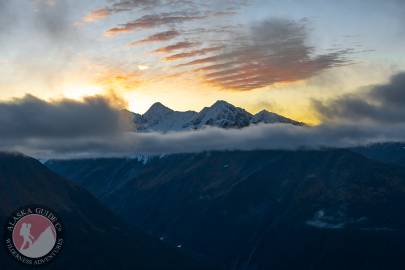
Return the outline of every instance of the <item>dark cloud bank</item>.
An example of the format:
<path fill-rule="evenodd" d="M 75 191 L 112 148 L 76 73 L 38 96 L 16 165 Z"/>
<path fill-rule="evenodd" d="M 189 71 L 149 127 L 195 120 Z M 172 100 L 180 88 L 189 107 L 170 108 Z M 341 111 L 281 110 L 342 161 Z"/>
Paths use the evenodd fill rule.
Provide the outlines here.
<path fill-rule="evenodd" d="M 340 98 L 332 102 L 325 104 L 319 102 L 315 102 L 315 106 L 320 113 L 322 118 L 326 121 L 331 122 L 346 122 L 350 121 L 385 124 L 401 124 L 405 122 L 405 73 L 399 73 L 391 78 L 390 82 L 388 84 L 375 86 L 370 89 L 359 94 L 347 95 Z"/>
<path fill-rule="evenodd" d="M 313 127 L 300 127 L 289 125 L 259 125 L 237 130 L 227 130 L 216 128 L 207 128 L 203 130 L 162 134 L 158 133 L 136 133 L 131 131 L 132 127 L 128 116 L 105 98 L 101 97 L 88 98 L 81 102 L 66 100 L 51 103 L 29 96 L 0 104 L 0 149 L 5 150 L 14 150 L 44 158 L 57 157 L 122 156 L 130 156 L 139 153 L 159 154 L 216 150 L 296 149 L 300 148 L 315 149 L 326 147 L 347 147 L 382 142 L 405 141 L 405 72 L 392 77 L 389 83 L 371 87 L 359 95 L 348 95 L 327 103 L 316 101 L 315 106 L 324 120 L 323 124 Z"/>
<path fill-rule="evenodd" d="M 86 136 L 100 136 L 116 134 L 130 129 L 123 117 L 109 101 L 102 97 L 90 97 L 81 102 L 66 99 L 52 103 L 41 100 L 31 95 L 28 95 L 20 99 L 15 99 L 12 102 L 0 103 L 0 132 L 2 140 L 13 139 L 17 139 L 46 138 L 76 138 Z"/>

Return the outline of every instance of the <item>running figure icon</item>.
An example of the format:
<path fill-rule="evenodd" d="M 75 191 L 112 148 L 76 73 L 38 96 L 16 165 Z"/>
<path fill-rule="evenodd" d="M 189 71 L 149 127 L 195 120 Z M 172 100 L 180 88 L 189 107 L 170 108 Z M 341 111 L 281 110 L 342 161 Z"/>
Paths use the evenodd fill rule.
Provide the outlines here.
<path fill-rule="evenodd" d="M 23 223 L 20 230 L 20 236 L 23 237 L 23 243 L 20 248 L 20 251 L 22 251 L 28 243 L 28 247 L 26 248 L 30 248 L 32 246 L 34 238 L 31 233 L 31 224 L 29 223 Z"/>

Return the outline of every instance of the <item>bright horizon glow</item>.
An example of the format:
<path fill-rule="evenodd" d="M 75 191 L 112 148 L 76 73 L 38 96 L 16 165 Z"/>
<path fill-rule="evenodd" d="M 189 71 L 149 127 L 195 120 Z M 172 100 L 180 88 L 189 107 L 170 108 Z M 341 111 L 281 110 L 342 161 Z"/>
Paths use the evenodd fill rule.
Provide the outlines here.
<path fill-rule="evenodd" d="M 103 94 L 103 88 L 96 86 L 80 86 L 76 85 L 78 86 L 68 86 L 64 87 L 63 94 L 63 96 L 70 99 L 81 100 L 86 97 L 89 96 L 94 96 Z"/>

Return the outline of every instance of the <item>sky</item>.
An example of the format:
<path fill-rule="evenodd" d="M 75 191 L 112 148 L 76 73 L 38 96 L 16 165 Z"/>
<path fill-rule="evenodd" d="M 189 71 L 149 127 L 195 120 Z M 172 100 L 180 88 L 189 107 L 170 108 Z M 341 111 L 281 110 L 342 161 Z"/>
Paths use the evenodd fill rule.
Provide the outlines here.
<path fill-rule="evenodd" d="M 68 0 L 24 0 L 0 1 L 0 103 L 14 102 L 29 94 L 31 99 L 58 104 L 65 98 L 86 101 L 86 96 L 101 95 L 135 112 L 144 113 L 153 103 L 158 101 L 176 110 L 198 110 L 221 99 L 255 112 L 265 109 L 311 124 L 319 124 L 341 115 L 335 105 L 347 106 L 355 102 L 347 96 L 354 95 L 357 102 L 376 99 L 372 94 L 362 95 L 364 89 L 374 89 L 375 85 L 394 84 L 393 77 L 405 69 L 405 2 L 401 0 L 344 0 L 340 1 L 314 0 L 205 0 L 98 0 L 90 1 Z M 358 113 L 347 109 L 352 114 Z"/>

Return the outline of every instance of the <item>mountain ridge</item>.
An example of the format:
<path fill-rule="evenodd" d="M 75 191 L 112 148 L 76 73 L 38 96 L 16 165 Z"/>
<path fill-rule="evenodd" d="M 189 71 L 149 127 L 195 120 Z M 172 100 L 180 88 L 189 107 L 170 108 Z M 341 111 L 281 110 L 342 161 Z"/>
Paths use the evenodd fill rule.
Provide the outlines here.
<path fill-rule="evenodd" d="M 266 110 L 253 114 L 243 109 L 223 100 L 219 100 L 210 106 L 203 108 L 199 113 L 191 110 L 187 111 L 177 111 L 173 110 L 159 102 L 154 103 L 144 114 L 131 113 L 137 131 L 142 132 L 169 132 L 174 131 L 197 130 L 209 126 L 228 129 L 233 128 L 238 129 L 257 124 L 288 124 L 300 126 L 306 125 L 303 123 Z"/>
<path fill-rule="evenodd" d="M 66 240 L 61 253 L 49 264 L 42 268 L 47 269 L 81 269 L 85 270 L 96 269 L 166 269 L 166 265 L 172 264 L 181 269 L 199 268 L 200 263 L 179 252 L 175 249 L 168 247 L 155 238 L 151 237 L 136 229 L 129 229 L 125 222 L 96 199 L 90 192 L 48 169 L 45 165 L 33 158 L 19 153 L 8 153 L 0 151 L 0 223 L 4 224 L 13 211 L 27 205 L 42 205 L 50 208 L 56 212 L 62 221 L 66 232 L 65 236 Z M 18 263 L 7 253 L 6 249 L 0 249 L 0 269 L 27 269 L 27 266 Z"/>
<path fill-rule="evenodd" d="M 403 168 L 371 159 L 347 149 L 289 151 L 275 150 L 241 151 L 217 151 L 189 154 L 176 154 L 150 160 L 136 173 L 128 177 L 119 169 L 131 163 L 127 160 L 112 160 L 120 165 L 110 175 L 121 186 L 112 192 L 100 192 L 99 187 L 95 188 L 93 180 L 99 179 L 100 186 L 110 181 L 101 179 L 100 175 L 108 175 L 108 167 L 93 160 L 93 166 L 107 168 L 91 176 L 85 172 L 82 176 L 67 175 L 88 187 L 91 192 L 95 192 L 106 205 L 130 224 L 140 228 L 172 245 L 180 245 L 184 248 L 225 265 L 228 269 L 383 269 L 382 264 L 390 269 L 401 269 L 403 265 L 402 254 L 405 250 L 405 220 L 402 216 L 405 200 L 405 172 Z M 80 170 L 82 162 L 55 162 L 46 164 L 61 174 Z M 121 180 L 114 177 L 115 171 L 124 176 Z M 93 168 L 87 168 L 86 172 L 94 172 Z"/>

